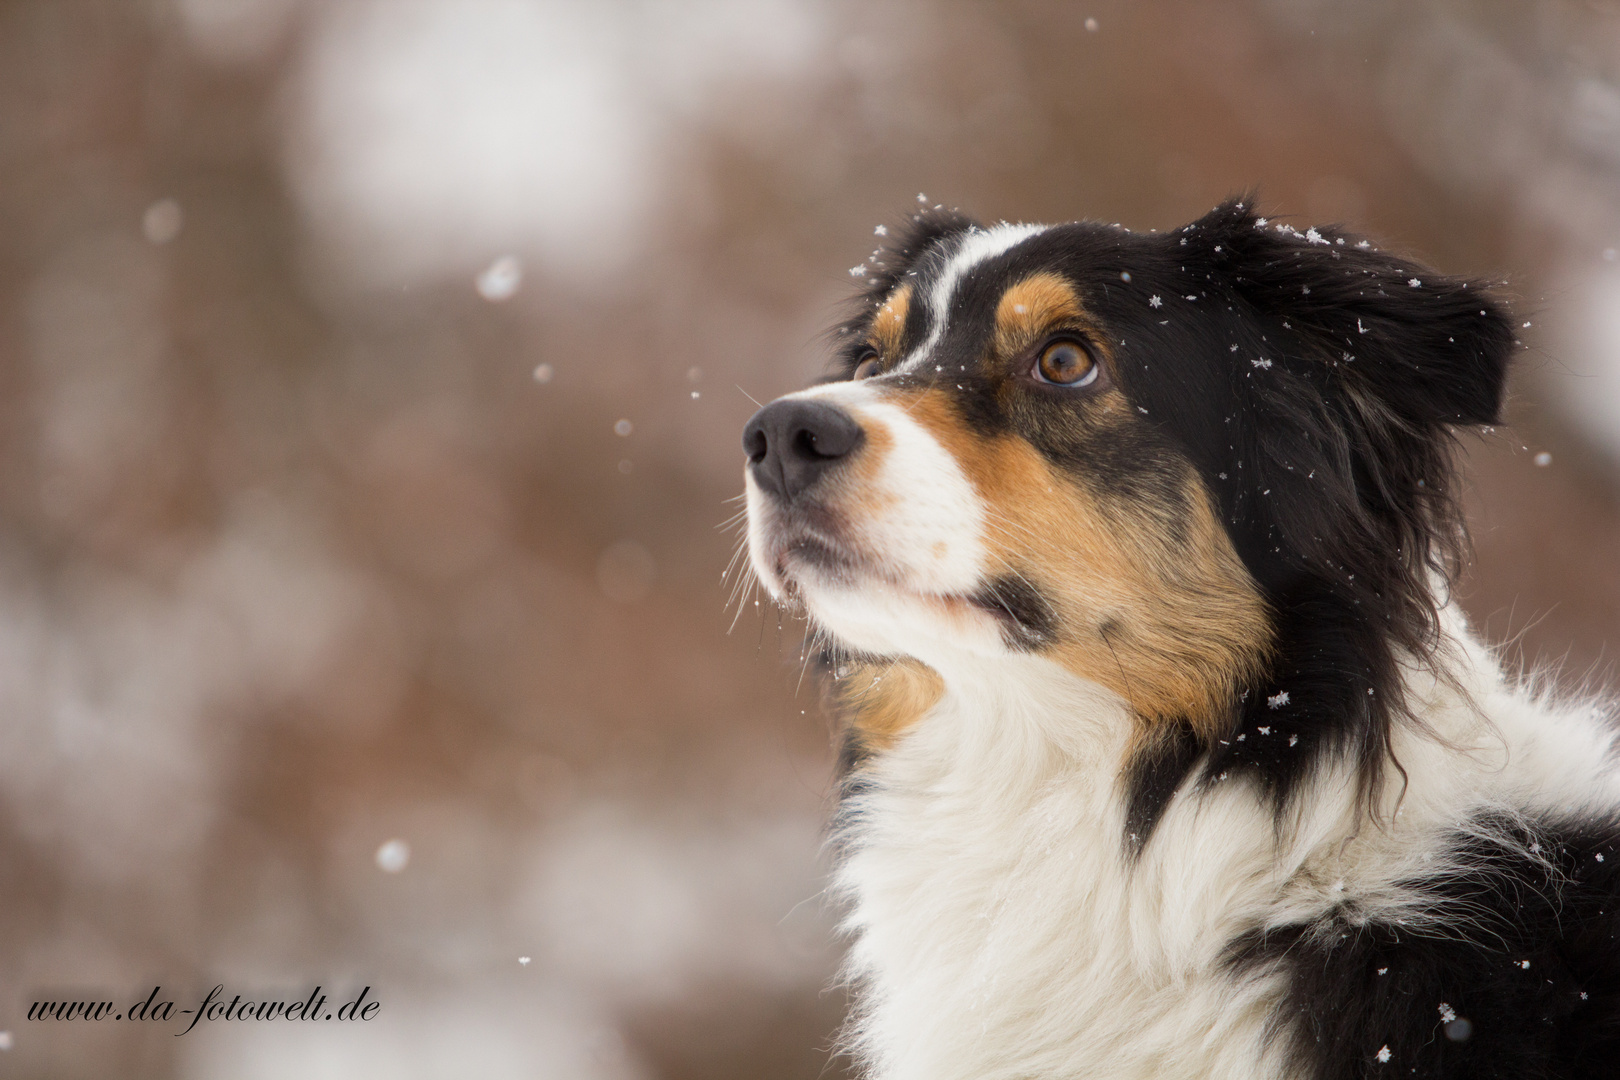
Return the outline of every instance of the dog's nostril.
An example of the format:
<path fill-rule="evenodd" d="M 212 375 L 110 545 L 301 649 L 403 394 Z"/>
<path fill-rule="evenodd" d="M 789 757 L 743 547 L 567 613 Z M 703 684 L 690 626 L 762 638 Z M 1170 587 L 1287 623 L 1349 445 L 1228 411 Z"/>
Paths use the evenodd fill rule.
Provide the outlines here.
<path fill-rule="evenodd" d="M 761 461 L 766 455 L 768 448 L 768 440 L 763 430 L 751 427 L 744 433 L 744 447 L 749 463 L 755 464 Z"/>

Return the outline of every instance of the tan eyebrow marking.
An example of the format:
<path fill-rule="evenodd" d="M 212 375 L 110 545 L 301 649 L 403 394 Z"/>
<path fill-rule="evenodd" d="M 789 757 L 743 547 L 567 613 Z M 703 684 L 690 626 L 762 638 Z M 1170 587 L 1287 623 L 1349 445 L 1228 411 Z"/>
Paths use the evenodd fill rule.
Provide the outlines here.
<path fill-rule="evenodd" d="M 879 309 L 874 318 L 869 334 L 870 341 L 887 363 L 892 364 L 898 361 L 912 293 L 912 284 L 906 283 L 897 288 Z"/>
<path fill-rule="evenodd" d="M 1089 328 L 1097 323 L 1086 310 L 1073 286 L 1056 274 L 1043 272 L 1023 279 L 1003 292 L 996 311 L 995 349 L 998 355 L 1005 357 L 1015 356 L 1027 349 L 1038 337 L 1060 324 Z"/>

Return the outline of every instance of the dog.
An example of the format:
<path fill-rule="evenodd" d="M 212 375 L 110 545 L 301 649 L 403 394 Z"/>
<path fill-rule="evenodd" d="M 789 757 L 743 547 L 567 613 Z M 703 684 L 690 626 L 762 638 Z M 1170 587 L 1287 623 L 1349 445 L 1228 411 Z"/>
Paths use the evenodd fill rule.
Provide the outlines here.
<path fill-rule="evenodd" d="M 1506 308 L 1483 283 L 1437 274 L 1332 226 L 1298 231 L 1234 198 L 1178 231 L 1142 233 L 1095 223 L 983 226 L 951 211 L 924 212 L 857 272 L 866 285 L 836 337 L 834 377 L 761 408 L 744 429 L 748 550 L 754 571 L 777 602 L 802 611 L 829 648 L 835 699 L 846 721 L 834 838 L 853 1000 L 845 1047 L 872 1080 L 1087 1078 L 1620 1077 L 1620 773 L 1613 710 L 1508 679 L 1447 594 L 1465 550 L 1452 450 L 1457 431 L 1497 422 L 1516 337 Z"/>

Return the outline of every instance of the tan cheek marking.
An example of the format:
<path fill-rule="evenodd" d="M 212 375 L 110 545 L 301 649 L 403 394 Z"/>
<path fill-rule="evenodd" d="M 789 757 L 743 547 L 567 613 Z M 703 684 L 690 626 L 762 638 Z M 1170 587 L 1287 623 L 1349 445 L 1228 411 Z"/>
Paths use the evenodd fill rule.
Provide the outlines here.
<path fill-rule="evenodd" d="M 905 325 L 908 315 L 912 288 L 911 284 L 904 284 L 895 290 L 879 309 L 873 321 L 870 333 L 870 341 L 887 363 L 895 363 L 900 355 Z"/>
<path fill-rule="evenodd" d="M 987 438 L 964 428 L 946 398 L 939 391 L 924 391 L 909 411 L 955 458 L 987 507 L 987 574 L 1013 567 L 1026 574 L 1057 608 L 1060 640 L 1045 653 L 1076 673 L 1112 689 L 1130 702 L 1145 726 L 1140 735 L 1150 738 L 1163 722 L 1184 720 L 1207 739 L 1221 734 L 1239 686 L 1259 673 L 1269 652 L 1271 631 L 1267 610 L 1217 518 L 1209 496 L 1189 466 L 1183 482 L 1183 506 L 1163 508 L 1186 522 L 1186 537 L 1178 544 L 1155 516 L 1128 502 L 1111 500 L 1055 470 L 1035 448 L 1017 436 Z M 1114 410 L 1121 423 L 1134 422 L 1123 408 Z"/>
<path fill-rule="evenodd" d="M 839 681 L 835 689 L 835 698 L 848 723 L 857 730 L 868 747 L 875 750 L 887 749 L 903 733 L 926 715 L 943 696 L 943 683 L 933 670 L 915 661 L 903 660 L 891 664 L 858 665 Z"/>

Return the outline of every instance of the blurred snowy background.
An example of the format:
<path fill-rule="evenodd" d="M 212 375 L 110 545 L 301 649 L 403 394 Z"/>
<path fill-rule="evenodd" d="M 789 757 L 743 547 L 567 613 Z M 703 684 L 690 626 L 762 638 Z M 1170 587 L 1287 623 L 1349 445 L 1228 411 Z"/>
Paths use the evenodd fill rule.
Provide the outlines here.
<path fill-rule="evenodd" d="M 1012 0 L 996 6 L 946 0 L 0 0 L 0 1031 L 0 1077 L 648 1079 L 837 1077 L 824 1049 L 842 1011 L 817 859 L 832 760 L 813 678 L 800 688 L 799 631 L 749 607 L 728 636 L 726 499 L 740 490 L 739 430 L 754 406 L 819 372 L 828 325 L 879 222 L 898 222 L 920 192 L 995 220 L 1097 218 L 1143 228 L 1177 225 L 1249 185 L 1294 222 L 1344 220 L 1447 270 L 1509 278 L 1527 344 L 1505 430 L 1468 443 L 1477 562 L 1464 602 L 1511 652 L 1611 686 L 1620 617 L 1620 9 L 1605 3 Z M 190 991 L 222 981 L 235 990 L 373 985 L 381 1014 L 350 1031 L 216 1024 L 176 1040 L 168 1030 L 27 1023 L 27 1001 L 47 987 Z"/>

